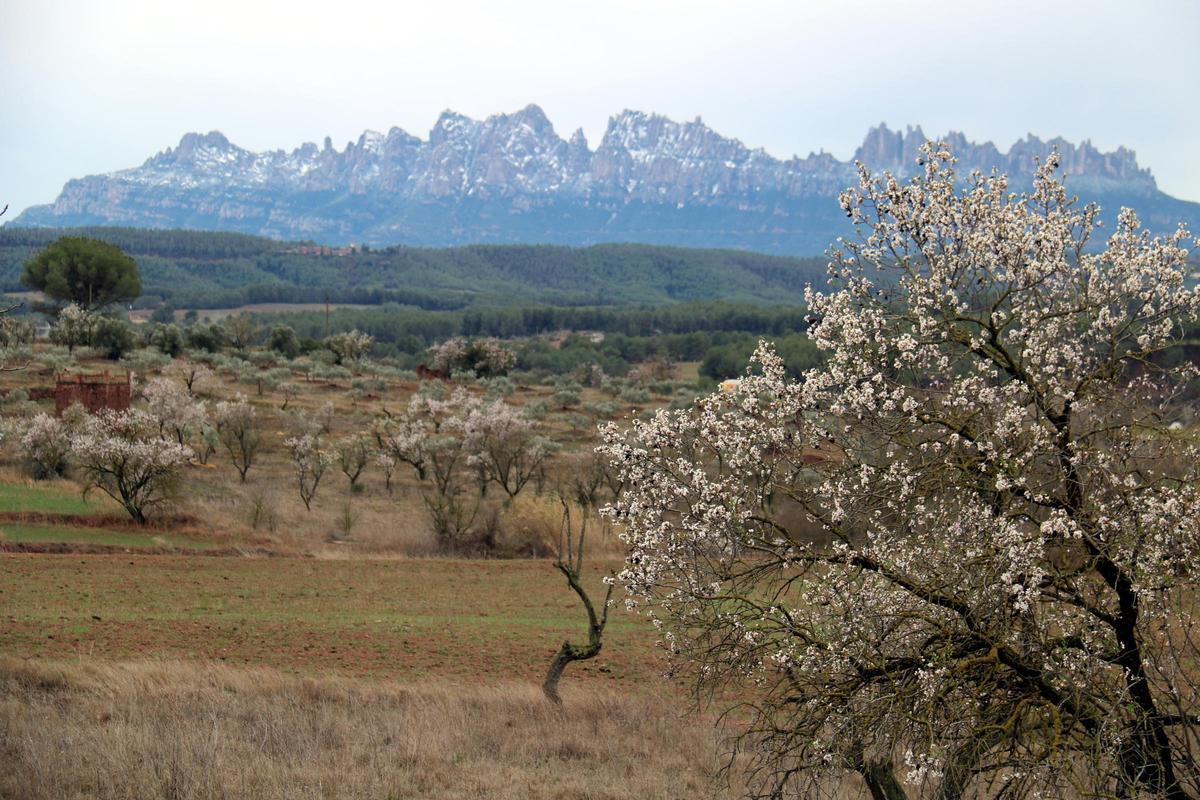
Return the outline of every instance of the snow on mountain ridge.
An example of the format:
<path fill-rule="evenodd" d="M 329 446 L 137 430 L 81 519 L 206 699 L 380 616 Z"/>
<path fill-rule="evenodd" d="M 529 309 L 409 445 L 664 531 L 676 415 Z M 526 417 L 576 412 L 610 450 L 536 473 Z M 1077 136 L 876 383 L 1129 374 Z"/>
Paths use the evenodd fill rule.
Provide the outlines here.
<path fill-rule="evenodd" d="M 644 199 L 670 195 L 677 200 L 740 192 L 772 192 L 791 196 L 827 193 L 831 182 L 845 183 L 852 167 L 824 152 L 782 160 L 715 132 L 699 118 L 682 124 L 659 114 L 627 110 L 611 117 L 598 147 L 591 151 L 581 130 L 567 140 L 560 138 L 540 107 L 532 104 L 516 112 L 475 120 L 451 110 L 442 112 L 425 141 L 394 126 L 386 135 L 369 129 L 340 151 L 307 143 L 287 153 L 281 150 L 254 153 L 236 146 L 218 131 L 184 134 L 178 145 L 147 160 L 142 166 L 110 173 L 102 177 L 154 186 L 211 187 L 291 186 L 303 191 L 348 189 L 354 193 L 381 191 L 427 197 L 541 195 L 566 192 Z M 1078 146 L 1059 138 L 1044 142 L 1030 133 L 1002 154 L 992 143 L 970 143 L 962 133 L 951 131 L 945 137 L 966 169 L 999 169 L 1021 177 L 1031 175 L 1035 160 L 1057 146 L 1065 172 L 1105 184 L 1133 183 L 1148 191 L 1155 187 L 1150 171 L 1137 167 L 1135 154 L 1124 146 L 1111 153 L 1101 153 L 1086 140 Z M 894 132 L 883 123 L 869 131 L 853 157 L 873 168 L 908 174 L 914 170 L 918 145 L 926 140 L 920 126 Z"/>
<path fill-rule="evenodd" d="M 16 224 L 107 224 L 206 227 L 285 237 L 322 235 L 327 240 L 454 242 L 483 240 L 588 241 L 612 239 L 760 247 L 777 252 L 820 252 L 841 219 L 836 194 L 856 180 L 853 165 L 824 151 L 782 159 L 715 131 L 698 118 L 682 123 L 660 114 L 626 110 L 612 116 L 594 150 L 581 129 L 563 139 L 539 106 L 476 120 L 451 110 L 442 112 L 424 140 L 394 126 L 385 133 L 367 130 L 339 151 L 327 136 L 321 145 L 309 141 L 291 150 L 253 152 L 236 146 L 218 131 L 185 134 L 176 146 L 154 155 L 138 167 L 69 181 L 54 204 L 28 209 Z M 1024 136 L 1003 153 L 990 142 L 974 143 L 953 130 L 943 137 L 955 151 L 962 171 L 998 169 L 1011 175 L 1015 188 L 1027 183 L 1037 161 L 1056 147 L 1074 192 L 1140 200 L 1179 203 L 1157 192 L 1153 177 L 1126 147 L 1104 154 L 1091 144 Z M 924 132 L 918 127 L 894 131 L 882 124 L 869 130 L 854 156 L 872 168 L 911 176 Z"/>

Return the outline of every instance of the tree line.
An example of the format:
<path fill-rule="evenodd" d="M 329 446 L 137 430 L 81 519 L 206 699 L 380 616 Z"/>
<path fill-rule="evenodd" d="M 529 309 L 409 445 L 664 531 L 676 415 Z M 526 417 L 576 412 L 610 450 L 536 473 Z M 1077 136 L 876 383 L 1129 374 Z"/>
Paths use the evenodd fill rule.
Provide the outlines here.
<path fill-rule="evenodd" d="M 36 229 L 6 227 L 0 231 L 0 291 L 19 291 L 22 266 L 41 249 L 64 235 L 83 236 L 115 245 L 136 259 L 143 284 L 142 308 L 168 303 L 181 308 L 235 307 L 249 303 L 284 302 L 402 303 L 432 309 L 541 304 L 571 306 L 660 304 L 719 299 L 768 305 L 801 302 L 805 284 L 823 281 L 825 260 L 786 258 L 741 251 L 694 249 L 613 243 L 580 248 L 543 245 L 478 245 L 440 249 L 399 246 L 382 249 L 356 248 L 335 254 L 303 242 L 283 243 L 246 235 L 177 230 L 161 231 L 120 228 Z"/>

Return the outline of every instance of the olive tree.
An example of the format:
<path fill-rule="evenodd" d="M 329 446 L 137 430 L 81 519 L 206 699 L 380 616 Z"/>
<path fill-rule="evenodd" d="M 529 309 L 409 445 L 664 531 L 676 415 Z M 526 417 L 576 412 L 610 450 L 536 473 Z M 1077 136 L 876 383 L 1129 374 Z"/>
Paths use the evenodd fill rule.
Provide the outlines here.
<path fill-rule="evenodd" d="M 623 430 L 607 427 L 604 448 L 626 483 L 607 513 L 625 525 L 630 554 L 621 578 L 633 603 L 655 619 L 675 668 L 709 690 L 731 686 L 749 701 L 739 742 L 753 759 L 752 791 L 761 796 L 815 796 L 865 784 L 875 798 L 991 796 L 1018 797 L 1197 797 L 1200 793 L 1200 632 L 1194 619 L 1200 581 L 1200 453 L 1194 432 L 1179 425 L 1181 397 L 1197 370 L 1165 355 L 1197 315 L 1200 297 L 1188 266 L 1188 233 L 1154 238 L 1124 209 L 1106 243 L 1090 248 L 1099 210 L 1075 203 L 1055 175 L 1056 156 L 1038 167 L 1032 193 L 1012 193 L 1004 176 L 972 174 L 962 185 L 945 147 L 926 145 L 922 173 L 908 181 L 859 171 L 859 184 L 840 199 L 861 235 L 833 250 L 829 292 L 809 291 L 812 339 L 828 360 L 795 382 L 765 345 L 737 387 Z"/>
<path fill-rule="evenodd" d="M 260 326 L 252 315 L 244 312 L 226 317 L 221 326 L 221 330 L 230 344 L 238 353 L 242 353 L 257 340 L 261 332 Z"/>
<path fill-rule="evenodd" d="M 335 334 L 325 339 L 323 344 L 334 356 L 335 363 L 339 365 L 346 365 L 356 363 L 369 351 L 375 341 L 373 337 L 356 329 L 348 332 Z"/>

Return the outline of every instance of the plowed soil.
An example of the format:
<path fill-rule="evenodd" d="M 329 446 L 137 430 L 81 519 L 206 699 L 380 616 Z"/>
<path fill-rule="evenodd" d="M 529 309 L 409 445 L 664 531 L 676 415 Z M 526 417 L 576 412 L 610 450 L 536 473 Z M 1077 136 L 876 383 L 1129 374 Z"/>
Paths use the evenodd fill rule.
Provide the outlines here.
<path fill-rule="evenodd" d="M 162 555 L 0 553 L 0 653 L 25 658 L 186 659 L 269 666 L 305 674 L 329 673 L 397 679 L 436 678 L 485 682 L 540 678 L 563 639 L 582 640 L 586 632 L 584 611 L 561 577 L 546 561 L 392 560 L 334 560 Z M 657 681 L 662 667 L 647 621 L 625 613 L 618 605 L 612 610 L 603 652 L 593 661 L 571 665 L 566 679 L 619 686 Z M 589 576 L 596 602 L 603 597 L 601 577 L 611 565 L 595 565 Z"/>

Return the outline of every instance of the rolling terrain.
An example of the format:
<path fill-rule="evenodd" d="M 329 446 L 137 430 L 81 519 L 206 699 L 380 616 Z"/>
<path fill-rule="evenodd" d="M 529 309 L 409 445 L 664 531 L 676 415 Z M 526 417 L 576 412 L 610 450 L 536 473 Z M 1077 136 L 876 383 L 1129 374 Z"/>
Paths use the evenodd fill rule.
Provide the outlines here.
<path fill-rule="evenodd" d="M 334 302 L 360 304 L 398 303 L 434 310 L 529 304 L 558 305 L 655 305 L 716 299 L 770 305 L 802 302 L 804 285 L 824 280 L 826 260 L 781 257 L 736 250 L 707 250 L 628 244 L 600 245 L 584 248 L 544 245 L 478 245 L 440 249 L 409 247 L 334 249 L 296 242 L 284 243 L 249 235 L 176 230 L 162 231 L 117 228 L 39 229 L 0 227 L 0 291 L 19 292 L 22 265 L 38 250 L 63 235 L 84 235 L 109 241 L 134 257 L 142 277 L 144 307 L 164 301 L 181 308 L 237 307 L 248 304 Z"/>

